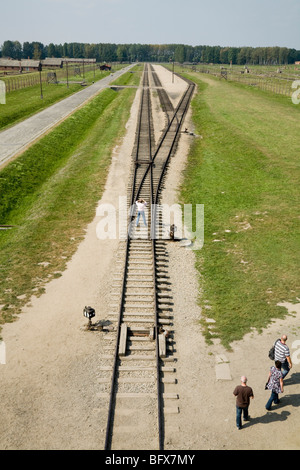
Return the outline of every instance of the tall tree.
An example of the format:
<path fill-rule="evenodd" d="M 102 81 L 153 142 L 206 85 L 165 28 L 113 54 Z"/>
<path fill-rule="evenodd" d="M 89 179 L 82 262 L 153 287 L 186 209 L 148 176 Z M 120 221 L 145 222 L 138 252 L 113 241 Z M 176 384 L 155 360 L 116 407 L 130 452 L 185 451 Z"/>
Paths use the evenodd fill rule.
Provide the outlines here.
<path fill-rule="evenodd" d="M 56 57 L 56 49 L 53 43 L 50 43 L 48 46 L 47 52 L 47 56 L 51 58 L 54 57 Z"/>
<path fill-rule="evenodd" d="M 185 50 L 184 45 L 178 45 L 175 50 L 174 56 L 174 60 L 177 62 L 182 63 L 185 61 Z"/>
<path fill-rule="evenodd" d="M 20 60 L 22 57 L 22 47 L 19 41 L 14 41 L 6 40 L 8 41 L 4 41 L 2 48 L 2 56 L 4 57 L 8 57 L 12 59 L 15 59 Z"/>
<path fill-rule="evenodd" d="M 38 42 L 33 42 L 33 54 L 32 58 L 35 60 L 40 60 L 45 58 L 44 51 L 44 46 L 42 43 Z"/>
<path fill-rule="evenodd" d="M 24 42 L 23 45 L 23 54 L 22 54 L 24 59 L 32 59 L 33 53 L 33 47 L 32 43 L 26 42 Z"/>

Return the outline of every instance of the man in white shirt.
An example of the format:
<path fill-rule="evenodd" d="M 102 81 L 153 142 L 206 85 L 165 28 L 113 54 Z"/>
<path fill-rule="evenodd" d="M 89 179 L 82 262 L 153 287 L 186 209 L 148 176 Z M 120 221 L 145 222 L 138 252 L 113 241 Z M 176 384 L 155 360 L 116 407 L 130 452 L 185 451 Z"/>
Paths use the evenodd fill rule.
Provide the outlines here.
<path fill-rule="evenodd" d="M 145 227 L 146 226 L 147 226 L 145 215 L 145 209 L 147 205 L 146 201 L 142 199 L 140 199 L 136 201 L 137 209 L 137 215 L 136 226 L 138 226 L 140 217 L 142 215 Z"/>

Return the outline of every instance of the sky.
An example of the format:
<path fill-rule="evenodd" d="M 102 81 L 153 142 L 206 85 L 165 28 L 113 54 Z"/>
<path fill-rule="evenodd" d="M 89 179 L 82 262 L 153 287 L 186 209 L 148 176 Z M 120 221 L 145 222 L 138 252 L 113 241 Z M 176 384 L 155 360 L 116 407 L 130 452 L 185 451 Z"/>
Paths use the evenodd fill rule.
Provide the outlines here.
<path fill-rule="evenodd" d="M 276 46 L 300 49 L 300 0 L 94 0 L 0 0 L 0 46 L 6 40 L 25 42 L 39 41 L 45 45 L 50 43 L 59 44 L 74 42 L 90 43 L 141 44 L 182 44 L 194 46 L 199 45 L 243 47 L 241 46 L 259 47 Z"/>

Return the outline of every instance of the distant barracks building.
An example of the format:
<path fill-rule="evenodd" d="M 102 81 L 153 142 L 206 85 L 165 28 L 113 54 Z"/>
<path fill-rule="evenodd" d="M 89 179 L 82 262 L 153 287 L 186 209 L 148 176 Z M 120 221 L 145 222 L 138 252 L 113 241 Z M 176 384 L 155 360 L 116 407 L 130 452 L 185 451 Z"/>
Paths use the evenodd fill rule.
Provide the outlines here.
<path fill-rule="evenodd" d="M 74 64 L 92 64 L 96 63 L 96 59 L 65 58 L 47 58 L 43 60 L 37 60 L 27 59 L 17 60 L 6 58 L 0 58 L 0 72 L 9 73 L 37 72 L 43 69 L 57 69 L 63 67 L 63 63 Z"/>
<path fill-rule="evenodd" d="M 9 72 L 19 73 L 26 72 L 35 72 L 40 70 L 41 68 L 41 62 L 38 60 L 24 59 L 20 60 L 6 59 L 1 59 L 0 57 L 0 71 Z"/>

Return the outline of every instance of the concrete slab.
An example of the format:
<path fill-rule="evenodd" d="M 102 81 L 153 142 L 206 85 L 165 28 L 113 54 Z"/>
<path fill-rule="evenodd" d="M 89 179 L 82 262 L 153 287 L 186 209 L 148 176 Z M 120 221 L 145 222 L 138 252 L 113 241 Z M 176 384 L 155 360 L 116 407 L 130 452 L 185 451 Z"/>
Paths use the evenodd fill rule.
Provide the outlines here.
<path fill-rule="evenodd" d="M 219 354 L 215 356 L 215 360 L 216 364 L 215 366 L 216 380 L 232 380 L 230 369 L 229 362 L 227 358 L 224 354 Z"/>

